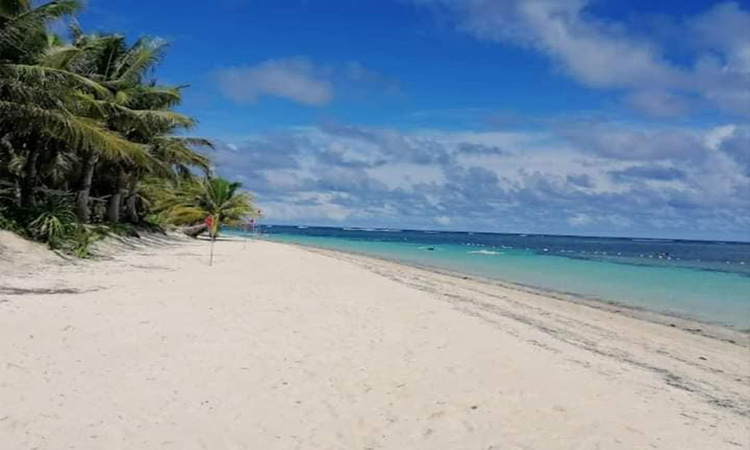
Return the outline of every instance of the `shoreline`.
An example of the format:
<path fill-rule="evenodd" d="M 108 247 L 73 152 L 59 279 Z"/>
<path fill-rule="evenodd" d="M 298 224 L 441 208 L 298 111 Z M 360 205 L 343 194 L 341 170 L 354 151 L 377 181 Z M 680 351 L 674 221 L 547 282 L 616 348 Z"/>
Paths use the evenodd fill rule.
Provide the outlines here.
<path fill-rule="evenodd" d="M 750 449 L 750 362 L 746 346 L 534 293 L 388 261 L 270 241 L 217 240 L 213 267 L 209 267 L 209 241 L 159 238 L 150 244 L 122 242 L 104 246 L 102 259 L 71 264 L 52 261 L 23 264 L 25 255 L 9 259 L 0 281 L 0 423 L 0 440 L 12 448 L 60 449 L 141 448 L 146 449 L 257 448 L 285 450 L 291 448 L 453 449 L 462 448 Z"/>
<path fill-rule="evenodd" d="M 272 239 L 260 238 L 262 241 L 299 247 L 303 249 L 316 251 L 322 254 L 340 255 L 401 265 L 438 274 L 495 286 L 526 293 L 552 298 L 557 300 L 618 314 L 635 319 L 666 326 L 674 327 L 687 332 L 750 348 L 750 329 L 740 328 L 728 324 L 709 321 L 668 311 L 658 311 L 631 305 L 615 300 L 608 300 L 599 298 L 582 296 L 577 294 L 557 291 L 505 280 L 491 278 L 444 268 L 384 257 L 371 255 L 360 252 L 341 250 L 306 244 L 276 241 Z"/>

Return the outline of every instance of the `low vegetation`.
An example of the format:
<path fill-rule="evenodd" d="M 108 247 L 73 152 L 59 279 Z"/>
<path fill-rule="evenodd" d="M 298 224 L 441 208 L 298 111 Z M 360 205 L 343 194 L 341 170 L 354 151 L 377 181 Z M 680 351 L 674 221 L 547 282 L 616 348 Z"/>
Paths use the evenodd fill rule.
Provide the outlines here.
<path fill-rule="evenodd" d="M 196 120 L 176 111 L 185 87 L 160 84 L 154 76 L 154 69 L 165 56 L 167 45 L 160 39 L 142 38 L 132 42 L 120 34 L 86 34 L 71 17 L 81 8 L 81 0 L 58 0 L 38 5 L 30 0 L 0 0 L 0 227 L 46 243 L 51 247 L 84 257 L 88 256 L 90 243 L 109 233 L 134 233 L 138 228 L 171 225 L 187 226 L 193 236 L 206 231 L 205 218 L 212 217 L 217 229 L 222 224 L 234 224 L 253 212 L 249 195 L 239 190 L 241 185 L 212 176 L 210 159 L 202 151 L 213 147 L 208 140 L 186 135 L 196 124 Z M 69 35 L 64 38 L 52 32 L 49 25 L 62 19 L 70 23 Z"/>

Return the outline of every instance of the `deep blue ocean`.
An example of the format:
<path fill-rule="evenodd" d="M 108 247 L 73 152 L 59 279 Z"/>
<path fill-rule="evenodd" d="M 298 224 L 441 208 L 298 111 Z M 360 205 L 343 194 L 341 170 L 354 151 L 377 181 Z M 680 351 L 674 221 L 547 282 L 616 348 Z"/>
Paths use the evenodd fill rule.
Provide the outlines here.
<path fill-rule="evenodd" d="M 276 226 L 265 226 L 260 229 L 266 239 L 365 254 L 403 262 L 445 269 L 553 291 L 727 325 L 742 329 L 750 329 L 750 243 L 626 238 L 615 238 L 432 231 Z"/>

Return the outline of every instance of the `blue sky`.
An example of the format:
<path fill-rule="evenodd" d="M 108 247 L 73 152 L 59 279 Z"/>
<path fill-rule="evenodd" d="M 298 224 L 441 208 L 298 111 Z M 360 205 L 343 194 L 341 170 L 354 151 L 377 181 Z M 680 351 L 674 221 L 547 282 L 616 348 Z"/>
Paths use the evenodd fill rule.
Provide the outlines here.
<path fill-rule="evenodd" d="M 515 232 L 620 235 L 750 240 L 750 6 L 747 2 L 579 0 L 247 0 L 185 1 L 91 0 L 80 20 L 86 29 L 163 37 L 171 43 L 171 51 L 156 74 L 163 83 L 190 83 L 182 109 L 201 121 L 194 133 L 217 140 L 217 172 L 241 180 L 255 195 L 269 223 L 437 228 Z"/>

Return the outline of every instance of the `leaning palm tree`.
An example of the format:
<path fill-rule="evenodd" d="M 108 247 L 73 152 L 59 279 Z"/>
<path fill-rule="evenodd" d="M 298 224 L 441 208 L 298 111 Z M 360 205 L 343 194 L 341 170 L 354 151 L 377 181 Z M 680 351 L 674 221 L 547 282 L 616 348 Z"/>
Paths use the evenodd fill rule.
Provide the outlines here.
<path fill-rule="evenodd" d="M 167 188 L 162 184 L 154 189 L 154 210 L 159 213 L 167 224 L 189 226 L 183 231 L 194 237 L 207 231 L 212 237 L 216 237 L 222 225 L 234 226 L 240 224 L 243 219 L 250 216 L 256 216 L 260 214 L 252 205 L 252 199 L 248 193 L 241 190 L 241 183 L 229 181 L 223 178 L 196 178 L 192 177 L 183 180 L 180 184 L 171 189 Z M 208 217 L 213 225 L 210 230 L 205 222 Z"/>

